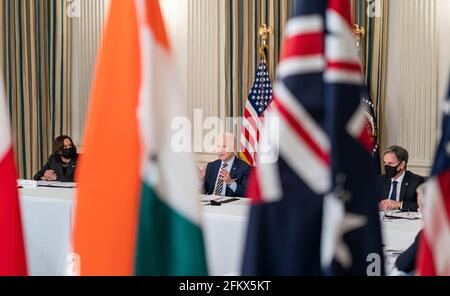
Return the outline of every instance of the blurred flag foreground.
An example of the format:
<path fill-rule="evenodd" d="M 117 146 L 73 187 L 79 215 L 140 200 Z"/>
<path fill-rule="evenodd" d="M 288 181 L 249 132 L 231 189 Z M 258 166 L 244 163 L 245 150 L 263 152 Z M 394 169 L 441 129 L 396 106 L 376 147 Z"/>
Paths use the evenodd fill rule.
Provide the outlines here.
<path fill-rule="evenodd" d="M 443 104 L 443 110 L 442 135 L 435 158 L 435 162 L 432 171 L 432 175 L 426 186 L 424 223 L 425 225 L 421 238 L 417 263 L 417 270 L 419 275 L 428 276 L 438 275 L 441 276 L 450 276 L 450 177 L 450 88 L 448 95 Z"/>
<path fill-rule="evenodd" d="M 279 118 L 280 124 L 279 160 L 274 163 L 265 163 L 258 158 L 258 164 L 249 180 L 249 195 L 255 199 L 251 210 L 242 271 L 245 275 L 384 275 L 380 224 L 377 203 L 375 166 L 371 154 L 367 129 L 366 105 L 361 102 L 362 73 L 350 19 L 350 0 L 302 0 L 297 3 L 297 10 L 287 24 L 282 56 L 279 64 L 271 109 L 266 114 L 266 119 Z M 369 266 L 371 257 L 377 257 L 373 270 Z M 263 131 L 261 138 L 264 144 L 266 135 Z"/>
<path fill-rule="evenodd" d="M 4 99 L 4 95 L 2 82 L 0 79 L 0 276 L 22 276 L 27 274 L 24 246 L 17 186 L 17 180 L 9 122 L 9 118 Z"/>
<path fill-rule="evenodd" d="M 79 255 L 80 275 L 205 275 L 207 271 L 203 241 L 200 225 L 200 209 L 196 189 L 197 179 L 192 160 L 188 154 L 174 152 L 170 145 L 172 136 L 171 123 L 174 118 L 185 115 L 183 107 L 185 100 L 176 82 L 170 48 L 158 2 L 157 0 L 138 0 L 134 1 L 112 0 L 97 68 L 86 131 L 84 152 L 82 156 L 77 178 L 79 188 L 76 198 L 76 210 L 73 242 L 74 252 Z"/>

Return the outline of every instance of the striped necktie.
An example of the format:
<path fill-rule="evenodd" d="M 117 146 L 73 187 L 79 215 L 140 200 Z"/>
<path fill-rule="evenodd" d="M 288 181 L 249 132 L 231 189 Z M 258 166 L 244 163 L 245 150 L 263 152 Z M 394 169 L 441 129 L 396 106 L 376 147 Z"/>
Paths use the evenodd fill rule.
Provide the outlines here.
<path fill-rule="evenodd" d="M 215 191 L 214 189 L 214 194 L 220 196 L 222 195 L 223 185 L 224 182 L 223 179 L 220 178 L 220 172 L 227 167 L 227 163 L 225 162 L 223 162 L 220 170 L 218 176 Z"/>

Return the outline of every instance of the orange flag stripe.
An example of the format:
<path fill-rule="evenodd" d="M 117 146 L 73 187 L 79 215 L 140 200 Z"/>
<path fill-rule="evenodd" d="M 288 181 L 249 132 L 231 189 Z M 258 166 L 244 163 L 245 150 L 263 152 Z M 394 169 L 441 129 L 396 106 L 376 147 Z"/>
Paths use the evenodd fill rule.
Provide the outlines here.
<path fill-rule="evenodd" d="M 73 245 L 75 251 L 80 257 L 81 275 L 132 275 L 133 267 L 140 187 L 140 146 L 138 134 L 138 122 L 136 116 L 141 78 L 141 65 L 137 15 L 134 1 L 111 0 L 109 16 L 104 33 L 93 90 L 84 143 L 84 152 L 80 159 L 77 178 L 79 189 L 77 194 Z"/>
<path fill-rule="evenodd" d="M 160 7 L 158 0 L 151 0 L 146 2 L 147 4 L 146 9 L 146 15 L 147 21 L 149 28 L 153 31 L 155 41 L 157 42 L 164 48 L 168 51 L 170 50 L 170 44 L 167 36 L 165 27 Z"/>

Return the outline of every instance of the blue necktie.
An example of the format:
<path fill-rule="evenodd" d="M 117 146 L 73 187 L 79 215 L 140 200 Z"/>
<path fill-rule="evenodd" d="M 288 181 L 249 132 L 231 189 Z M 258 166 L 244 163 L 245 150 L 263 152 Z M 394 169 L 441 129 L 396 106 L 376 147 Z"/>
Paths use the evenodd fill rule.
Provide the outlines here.
<path fill-rule="evenodd" d="M 393 181 L 392 184 L 393 182 L 393 186 L 392 191 L 390 196 L 390 200 L 394 200 L 394 202 L 397 198 L 397 187 L 398 181 Z"/>

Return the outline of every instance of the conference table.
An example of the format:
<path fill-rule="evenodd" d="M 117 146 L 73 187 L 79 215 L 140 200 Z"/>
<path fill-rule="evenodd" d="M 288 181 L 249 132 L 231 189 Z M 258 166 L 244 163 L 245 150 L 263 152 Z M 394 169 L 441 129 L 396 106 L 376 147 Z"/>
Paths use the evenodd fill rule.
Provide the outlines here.
<path fill-rule="evenodd" d="M 71 236 L 73 212 L 73 204 L 76 188 L 59 188 L 39 187 L 28 189 L 20 189 L 20 201 L 29 274 L 36 276 L 47 276 L 67 275 L 66 267 L 71 259 L 69 255 L 71 251 Z M 209 273 L 213 275 L 239 275 L 247 228 L 247 223 L 250 207 L 248 199 L 240 199 L 240 200 L 218 206 L 202 205 L 202 223 Z M 402 251 L 408 248 L 421 228 L 420 220 L 395 219 L 391 220 L 382 218 L 382 225 L 383 241 L 386 251 Z"/>

